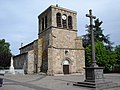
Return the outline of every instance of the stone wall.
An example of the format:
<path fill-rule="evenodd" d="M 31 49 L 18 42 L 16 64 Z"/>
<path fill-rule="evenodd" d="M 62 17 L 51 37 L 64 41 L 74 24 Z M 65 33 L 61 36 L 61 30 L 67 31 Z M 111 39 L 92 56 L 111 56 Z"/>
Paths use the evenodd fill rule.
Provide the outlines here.
<path fill-rule="evenodd" d="M 49 32 L 50 34 L 50 29 L 44 31 L 39 35 L 38 44 L 38 57 L 39 65 L 41 69 L 40 71 L 45 72 L 46 74 L 48 67 L 48 48 L 50 43 Z"/>
<path fill-rule="evenodd" d="M 38 39 L 36 40 L 35 40 L 32 42 L 20 48 L 20 54 L 29 52 L 30 51 L 34 49 Z"/>
<path fill-rule="evenodd" d="M 48 59 L 48 74 L 52 73 L 53 74 L 63 74 L 63 61 L 66 60 L 70 61 L 70 65 L 69 63 L 70 69 L 69 69 L 70 71 L 68 72 L 73 73 L 79 73 L 83 74 L 84 73 L 84 69 L 83 68 L 85 65 L 84 50 L 80 50 L 76 49 L 78 50 L 74 49 L 75 50 L 71 49 L 61 49 L 49 48 L 49 52 L 48 57 L 49 61 Z M 68 51 L 66 55 L 65 52 L 65 51 Z"/>
<path fill-rule="evenodd" d="M 81 37 L 77 37 L 77 33 L 76 31 L 61 29 L 52 28 L 52 37 L 50 42 L 52 42 L 52 47 L 49 47 L 48 50 L 48 71 L 47 73 L 51 75 L 58 74 L 63 74 L 63 64 L 62 64 L 64 60 L 68 60 L 70 62 L 69 67 L 69 73 L 79 73 L 83 74 L 84 72 L 83 66 L 84 68 L 85 66 L 85 61 L 84 52 L 84 48 L 82 46 L 82 41 Z"/>
<path fill-rule="evenodd" d="M 54 35 L 53 40 L 53 47 L 62 48 L 75 48 L 75 41 L 77 34 L 77 32 L 70 30 L 72 31 L 64 29 L 60 29 L 52 28 L 52 34 Z"/>
<path fill-rule="evenodd" d="M 24 69 L 24 62 L 27 61 L 27 53 L 23 53 L 25 54 L 20 54 L 16 56 L 13 57 L 14 63 L 15 70 L 16 69 Z"/>
<path fill-rule="evenodd" d="M 38 65 L 38 41 L 37 39 L 34 43 L 34 72 L 36 73 L 40 72 L 40 67 Z"/>
<path fill-rule="evenodd" d="M 32 50 L 28 52 L 28 56 L 27 67 L 27 74 L 33 74 L 34 72 L 34 50 Z"/>
<path fill-rule="evenodd" d="M 27 73 L 27 65 L 28 57 L 28 53 L 22 53 L 24 54 L 20 54 L 18 55 L 13 57 L 14 62 L 13 62 L 15 70 L 16 69 L 24 69 L 24 73 Z"/>
<path fill-rule="evenodd" d="M 38 17 L 39 23 L 38 21 L 39 25 L 38 34 L 40 36 L 41 33 L 45 31 L 45 30 L 50 28 L 52 23 L 51 22 L 51 8 L 48 8 L 48 9 L 39 15 Z M 44 28 L 43 30 L 42 28 L 42 19 L 44 19 L 44 23 L 45 23 L 45 18 L 47 15 L 47 26 L 46 28 L 44 24 Z M 41 37 L 39 37 L 39 38 L 40 38 Z"/>
<path fill-rule="evenodd" d="M 20 48 L 20 54 L 25 53 L 31 50 L 33 50 L 34 45 L 33 47 L 34 42 L 33 42 L 29 44 Z"/>
<path fill-rule="evenodd" d="M 42 51 L 43 53 L 42 46 L 42 38 L 38 39 L 38 72 L 42 71 L 41 70 L 42 60 Z"/>
<path fill-rule="evenodd" d="M 38 41 L 36 41 L 38 40 L 34 41 L 34 43 L 30 45 L 28 45 L 25 47 L 21 49 L 21 51 L 22 53 L 16 56 L 14 58 L 14 63 L 15 69 L 24 69 L 25 74 L 31 74 L 36 73 L 40 71 L 40 66 L 38 70 Z M 27 52 L 25 53 L 22 52 Z"/>

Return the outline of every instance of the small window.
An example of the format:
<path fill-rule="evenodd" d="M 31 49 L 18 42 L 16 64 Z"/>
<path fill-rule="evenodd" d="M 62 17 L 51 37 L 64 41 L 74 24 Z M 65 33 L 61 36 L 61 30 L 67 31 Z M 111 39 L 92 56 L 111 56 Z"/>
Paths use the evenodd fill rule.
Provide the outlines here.
<path fill-rule="evenodd" d="M 47 28 L 47 24 L 48 24 L 47 20 L 47 16 L 45 16 L 45 28 Z"/>
<path fill-rule="evenodd" d="M 72 17 L 70 16 L 68 16 L 68 28 L 70 29 L 74 28 L 72 26 Z"/>
<path fill-rule="evenodd" d="M 57 13 L 56 16 L 57 27 L 61 27 L 61 14 L 59 13 Z"/>
<path fill-rule="evenodd" d="M 68 51 L 65 51 L 65 55 L 69 54 L 68 53 Z"/>
<path fill-rule="evenodd" d="M 44 18 L 42 18 L 42 30 L 44 30 Z"/>

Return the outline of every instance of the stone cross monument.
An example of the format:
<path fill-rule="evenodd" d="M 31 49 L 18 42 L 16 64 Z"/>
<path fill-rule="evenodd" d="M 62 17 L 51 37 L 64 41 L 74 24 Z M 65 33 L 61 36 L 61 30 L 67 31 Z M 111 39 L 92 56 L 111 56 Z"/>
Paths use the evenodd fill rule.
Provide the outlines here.
<path fill-rule="evenodd" d="M 102 82 L 103 80 L 103 69 L 105 68 L 101 67 L 98 67 L 97 63 L 96 65 L 95 52 L 94 38 L 94 34 L 93 27 L 94 27 L 93 23 L 93 19 L 97 18 L 96 17 L 92 15 L 92 10 L 89 10 L 89 14 L 85 14 L 87 15 L 85 16 L 90 18 L 90 23 L 89 28 L 91 32 L 91 44 L 92 50 L 91 48 L 92 54 L 92 63 L 90 67 L 86 67 L 84 68 L 85 70 L 86 80 L 84 81 L 89 82 L 96 82 L 94 83 L 98 82 Z"/>
<path fill-rule="evenodd" d="M 91 42 L 92 50 L 91 48 L 92 56 L 92 63 L 90 67 L 86 67 L 84 68 L 85 70 L 85 81 L 83 82 L 78 82 L 73 84 L 73 85 L 78 86 L 82 86 L 87 87 L 96 88 L 96 90 L 101 90 L 105 88 L 117 87 L 116 86 L 118 85 L 115 83 L 110 82 L 112 81 L 107 81 L 104 79 L 103 70 L 104 68 L 103 67 L 99 67 L 96 63 L 95 57 L 95 53 L 94 38 L 94 32 L 93 27 L 94 27 L 93 23 L 93 19 L 97 18 L 96 17 L 92 15 L 92 10 L 89 10 L 89 14 L 85 14 L 87 15 L 85 16 L 90 18 L 90 24 L 88 28 L 90 29 L 91 33 Z"/>
<path fill-rule="evenodd" d="M 96 19 L 96 17 L 92 15 L 92 10 L 89 10 L 89 14 L 85 14 L 87 15 L 85 16 L 90 18 L 90 23 L 89 28 L 91 32 L 91 42 L 92 50 L 91 48 L 92 54 L 92 63 L 91 67 L 98 67 L 98 65 L 96 63 L 95 55 L 95 51 L 94 38 L 94 34 L 93 27 L 94 27 L 93 23 L 93 19 Z"/>

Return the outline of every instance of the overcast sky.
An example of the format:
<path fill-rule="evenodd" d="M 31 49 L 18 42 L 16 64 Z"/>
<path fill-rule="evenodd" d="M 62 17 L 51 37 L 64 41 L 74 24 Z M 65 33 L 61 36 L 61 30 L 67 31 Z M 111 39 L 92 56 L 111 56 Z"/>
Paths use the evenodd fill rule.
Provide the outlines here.
<path fill-rule="evenodd" d="M 110 34 L 110 40 L 116 44 L 114 45 L 116 45 L 120 44 L 120 4 L 120 0 L 0 0 L 0 39 L 5 39 L 10 43 L 11 47 L 10 46 L 12 54 L 17 54 L 19 53 L 19 49 L 21 45 L 22 42 L 24 46 L 25 45 L 36 39 L 37 39 L 38 31 L 38 15 L 47 8 L 51 5 L 55 5 L 57 4 L 61 7 L 67 8 L 72 10 L 77 11 L 77 23 L 78 35 L 83 35 L 86 33 L 85 29 L 86 31 L 85 25 L 88 24 L 89 24 L 89 20 L 86 16 L 85 18 L 85 14 L 87 14 L 89 9 L 92 9 L 93 11 L 93 15 L 94 15 L 99 18 L 103 21 L 103 23 L 101 27 L 104 29 L 104 33 L 105 35 Z"/>

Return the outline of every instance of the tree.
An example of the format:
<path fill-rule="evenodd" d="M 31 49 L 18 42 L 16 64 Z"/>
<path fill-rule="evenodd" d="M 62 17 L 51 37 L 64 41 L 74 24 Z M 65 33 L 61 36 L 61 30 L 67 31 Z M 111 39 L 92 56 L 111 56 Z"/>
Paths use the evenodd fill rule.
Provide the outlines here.
<path fill-rule="evenodd" d="M 103 43 L 99 41 L 96 41 L 95 44 L 95 50 L 96 58 L 95 56 L 98 65 L 101 66 L 105 67 L 105 70 L 109 71 L 112 66 L 113 66 L 116 61 L 116 54 L 113 53 L 115 52 L 111 52 L 107 50 L 106 49 Z M 90 66 L 92 62 L 90 61 L 92 61 L 91 54 L 91 45 L 88 45 L 88 47 L 86 47 L 86 51 L 85 56 L 86 54 L 85 58 L 86 56 L 86 66 Z"/>
<path fill-rule="evenodd" d="M 115 52 L 117 56 L 116 58 L 117 60 L 117 62 L 120 66 L 120 45 L 119 45 L 115 47 Z"/>
<path fill-rule="evenodd" d="M 94 28 L 94 32 L 95 46 L 95 50 L 96 58 L 95 56 L 98 65 L 100 66 L 104 66 L 105 68 L 105 70 L 110 70 L 111 67 L 115 64 L 116 60 L 115 57 L 116 59 L 116 55 L 112 49 L 113 48 L 112 45 L 113 44 L 110 40 L 110 34 L 106 35 L 103 34 L 103 29 L 99 26 L 101 26 L 103 22 L 98 19 L 97 19 L 93 22 L 95 23 Z M 85 62 L 86 66 L 89 66 L 90 65 L 92 60 L 91 57 L 91 31 L 89 30 L 89 26 L 87 26 L 88 28 L 87 32 L 88 30 L 88 32 L 85 36 L 84 34 L 82 38 L 83 42 L 83 46 L 85 49 Z"/>
<path fill-rule="evenodd" d="M 95 42 L 98 41 L 102 42 L 106 44 L 106 48 L 107 47 L 109 43 L 109 46 L 112 44 L 109 39 L 110 39 L 110 36 L 109 38 L 110 34 L 106 35 L 103 34 L 103 29 L 99 26 L 101 26 L 103 22 L 98 19 L 97 19 L 93 22 L 95 23 L 94 28 L 94 36 Z M 87 34 L 82 36 L 83 44 L 84 48 L 85 48 L 90 44 L 91 40 L 91 31 L 89 30 L 89 26 L 87 30 L 89 32 Z"/>
<path fill-rule="evenodd" d="M 11 53 L 9 48 L 10 46 L 11 45 L 4 40 L 6 39 L 2 39 L 1 41 L 0 39 L 0 67 L 9 67 L 10 65 L 10 61 Z"/>
<path fill-rule="evenodd" d="M 116 60 L 116 66 L 115 64 L 116 69 L 118 69 L 120 73 L 120 45 L 117 45 L 115 48 L 116 58 L 117 62 Z"/>

